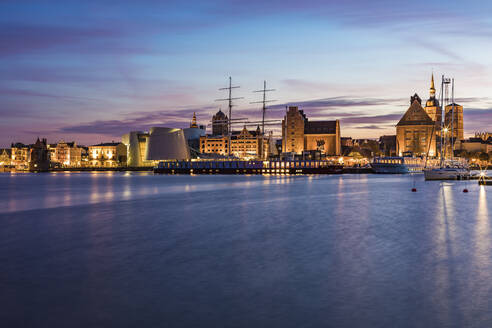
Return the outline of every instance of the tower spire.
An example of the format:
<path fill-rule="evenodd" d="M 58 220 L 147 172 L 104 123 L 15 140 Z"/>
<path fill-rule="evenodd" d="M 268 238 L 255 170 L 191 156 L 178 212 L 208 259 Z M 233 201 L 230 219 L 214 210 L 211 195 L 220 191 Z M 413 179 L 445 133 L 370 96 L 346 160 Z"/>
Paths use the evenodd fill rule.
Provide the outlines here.
<path fill-rule="evenodd" d="M 430 94 L 430 96 L 431 98 L 435 97 L 435 90 L 436 92 L 435 88 L 434 81 L 433 73 L 432 72 L 431 79 Z"/>
<path fill-rule="evenodd" d="M 192 120 L 192 123 L 190 124 L 190 128 L 198 128 L 197 122 L 196 119 L 196 113 L 194 112 Z"/>

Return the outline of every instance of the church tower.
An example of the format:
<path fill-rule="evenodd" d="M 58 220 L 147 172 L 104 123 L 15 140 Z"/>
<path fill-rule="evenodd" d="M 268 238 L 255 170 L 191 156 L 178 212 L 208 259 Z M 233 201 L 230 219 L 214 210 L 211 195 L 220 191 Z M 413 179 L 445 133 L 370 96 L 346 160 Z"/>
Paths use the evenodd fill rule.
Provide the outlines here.
<path fill-rule="evenodd" d="M 433 121 L 436 122 L 436 129 L 439 129 L 442 117 L 442 110 L 440 106 L 438 99 L 437 101 L 435 94 L 436 94 L 433 73 L 431 77 L 430 96 L 426 103 L 425 110 L 426 112 Z"/>
<path fill-rule="evenodd" d="M 441 137 L 441 132 L 442 108 L 437 98 L 436 100 L 436 93 L 433 74 L 431 76 L 430 94 L 429 98 L 426 103 L 425 107 L 425 111 L 428 115 L 435 123 L 434 127 L 435 137 L 436 143 L 439 144 Z"/>

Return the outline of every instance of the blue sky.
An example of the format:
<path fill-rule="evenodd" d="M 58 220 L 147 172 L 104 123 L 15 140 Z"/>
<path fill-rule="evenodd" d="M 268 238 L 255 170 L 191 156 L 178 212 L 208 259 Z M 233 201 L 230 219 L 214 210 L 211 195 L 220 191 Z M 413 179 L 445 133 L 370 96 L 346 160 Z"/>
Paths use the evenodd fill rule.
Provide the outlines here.
<path fill-rule="evenodd" d="M 299 104 L 310 119 L 341 119 L 342 135 L 356 137 L 377 137 L 384 134 L 394 134 L 394 126 L 407 107 L 409 96 L 416 92 L 425 100 L 428 96 L 430 74 L 453 76 L 456 81 L 456 98 L 464 106 L 466 135 L 481 130 L 491 130 L 492 119 L 491 76 L 492 29 L 491 4 L 474 1 L 463 2 L 385 1 L 186 1 L 22 1 L 2 0 L 0 7 L 0 147 L 17 141 L 31 142 L 38 136 L 46 136 L 51 143 L 61 139 L 87 144 L 117 139 L 129 130 L 144 130 L 153 125 L 186 127 L 195 110 L 200 124 L 207 124 L 221 104 L 213 101 L 226 95 L 216 89 L 226 85 L 228 76 L 241 86 L 234 94 L 245 98 L 236 102 L 234 116 L 256 120 L 260 114 L 259 108 L 249 103 L 260 99 L 251 91 L 261 88 L 264 78 L 276 91 L 270 95 L 277 101 L 268 114 L 268 119 L 281 119 L 286 104 Z"/>

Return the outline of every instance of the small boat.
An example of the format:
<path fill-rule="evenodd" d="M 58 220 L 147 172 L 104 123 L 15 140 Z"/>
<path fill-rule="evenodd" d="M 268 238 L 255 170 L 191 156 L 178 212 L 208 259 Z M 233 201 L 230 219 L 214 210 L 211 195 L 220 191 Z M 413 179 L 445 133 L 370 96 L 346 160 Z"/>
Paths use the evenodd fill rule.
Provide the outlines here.
<path fill-rule="evenodd" d="M 471 176 L 470 171 L 465 162 L 461 161 L 453 160 L 444 161 L 444 165 L 442 167 L 426 170 L 424 170 L 424 174 L 425 180 L 457 180 L 470 179 Z"/>
<path fill-rule="evenodd" d="M 425 180 L 455 180 L 470 179 L 470 173 L 468 170 L 461 168 L 443 167 L 445 168 L 437 168 L 424 171 Z"/>

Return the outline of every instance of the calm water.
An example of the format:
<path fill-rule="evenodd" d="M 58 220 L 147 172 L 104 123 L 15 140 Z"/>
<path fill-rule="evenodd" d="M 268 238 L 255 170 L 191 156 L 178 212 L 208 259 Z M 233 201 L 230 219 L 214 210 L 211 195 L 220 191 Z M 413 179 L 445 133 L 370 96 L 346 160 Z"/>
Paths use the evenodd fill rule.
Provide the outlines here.
<path fill-rule="evenodd" d="M 362 327 L 492 327 L 492 187 L 479 187 L 476 182 L 424 182 L 423 177 L 370 175 L 275 177 L 249 176 L 154 176 L 150 174 L 96 173 L 0 175 L 0 326 L 6 327 Z M 409 192 L 415 182 L 418 193 Z M 467 195 L 461 192 L 466 185 L 470 191 Z"/>

